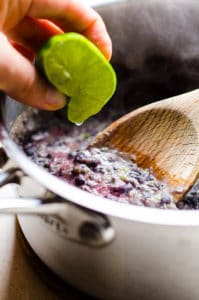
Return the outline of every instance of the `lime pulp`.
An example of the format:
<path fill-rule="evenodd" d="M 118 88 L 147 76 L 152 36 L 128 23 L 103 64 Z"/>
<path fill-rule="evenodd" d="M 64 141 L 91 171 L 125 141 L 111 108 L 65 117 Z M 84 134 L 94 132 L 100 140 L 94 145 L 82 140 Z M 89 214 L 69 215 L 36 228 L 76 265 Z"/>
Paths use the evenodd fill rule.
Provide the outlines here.
<path fill-rule="evenodd" d="M 36 60 L 36 64 L 51 84 L 55 86 L 58 91 L 69 97 L 69 102 L 66 109 L 68 119 L 72 122 L 78 124 L 83 122 L 91 116 L 99 112 L 112 96 L 115 92 L 117 79 L 113 68 L 100 51 L 94 44 L 81 34 L 71 32 L 58 35 L 51 37 L 38 53 Z"/>

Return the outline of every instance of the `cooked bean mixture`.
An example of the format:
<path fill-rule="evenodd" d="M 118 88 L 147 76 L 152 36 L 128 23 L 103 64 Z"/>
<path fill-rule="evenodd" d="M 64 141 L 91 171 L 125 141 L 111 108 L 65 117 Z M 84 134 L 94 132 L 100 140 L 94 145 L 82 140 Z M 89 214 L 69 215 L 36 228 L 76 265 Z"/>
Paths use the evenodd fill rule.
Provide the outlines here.
<path fill-rule="evenodd" d="M 157 180 L 153 173 L 153 169 L 142 169 L 137 166 L 135 157 L 126 157 L 124 153 L 119 153 L 115 150 L 106 148 L 100 148 L 88 147 L 94 135 L 103 129 L 113 120 L 106 119 L 106 122 L 96 118 L 91 119 L 84 125 L 78 127 L 54 117 L 44 122 L 38 121 L 39 127 L 34 130 L 29 117 L 23 119 L 23 127 L 27 130 L 18 134 L 15 138 L 28 156 L 37 164 L 44 168 L 52 174 L 88 192 L 108 198 L 118 202 L 150 207 L 163 208 L 178 208 L 182 209 L 199 208 L 199 184 L 194 187 L 187 195 L 184 200 L 176 205 L 172 196 L 169 192 L 168 188 L 165 182 Z M 38 115 L 35 110 L 33 123 L 37 123 L 37 119 Z"/>

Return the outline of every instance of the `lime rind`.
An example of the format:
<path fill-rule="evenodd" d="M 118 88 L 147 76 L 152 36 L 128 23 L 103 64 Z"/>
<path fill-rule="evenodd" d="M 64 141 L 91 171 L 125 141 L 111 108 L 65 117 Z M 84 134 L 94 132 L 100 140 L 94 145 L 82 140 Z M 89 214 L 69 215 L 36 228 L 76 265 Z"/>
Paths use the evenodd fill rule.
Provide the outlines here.
<path fill-rule="evenodd" d="M 67 108 L 68 119 L 72 122 L 77 123 L 82 123 L 91 116 L 99 112 L 112 96 L 116 88 L 116 83 L 117 81 L 115 72 L 111 65 L 95 45 L 82 35 L 75 33 L 67 33 L 54 36 L 44 45 L 38 54 L 36 63 L 45 75 L 51 84 L 55 86 L 58 91 L 70 97 L 70 101 Z"/>

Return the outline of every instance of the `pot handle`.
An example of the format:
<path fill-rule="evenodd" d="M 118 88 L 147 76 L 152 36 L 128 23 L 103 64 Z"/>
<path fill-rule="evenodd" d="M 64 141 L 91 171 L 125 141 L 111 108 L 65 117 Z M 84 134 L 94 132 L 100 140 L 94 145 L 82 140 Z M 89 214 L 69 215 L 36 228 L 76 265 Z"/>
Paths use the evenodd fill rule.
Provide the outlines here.
<path fill-rule="evenodd" d="M 32 198 L 0 198 L 0 214 L 14 214 L 27 215 L 34 216 L 32 215 L 40 216 L 44 222 L 46 226 L 50 227 L 50 229 L 54 231 L 59 235 L 72 241 L 84 244 L 85 245 L 98 248 L 103 247 L 112 242 L 115 236 L 115 232 L 108 219 L 105 215 L 91 211 L 87 209 L 74 205 L 68 202 L 61 203 L 52 202 L 53 201 L 46 202 Z"/>
<path fill-rule="evenodd" d="M 12 197 L 5 197 L 0 197 L 0 214 L 11 214 L 36 215 L 41 217 L 46 226 L 50 227 L 51 230 L 56 231 L 56 233 L 67 239 L 93 247 L 103 247 L 110 243 L 114 238 L 115 232 L 109 220 L 105 215 L 82 207 L 69 202 L 55 195 L 51 192 L 46 190 L 40 183 L 36 182 L 30 177 L 24 174 L 9 158 L 0 173 L 0 187 L 6 188 L 8 183 L 14 183 L 13 188 L 23 190 L 23 184 L 26 188 L 29 186 L 37 193 L 31 198 L 24 196 L 20 198 Z"/>

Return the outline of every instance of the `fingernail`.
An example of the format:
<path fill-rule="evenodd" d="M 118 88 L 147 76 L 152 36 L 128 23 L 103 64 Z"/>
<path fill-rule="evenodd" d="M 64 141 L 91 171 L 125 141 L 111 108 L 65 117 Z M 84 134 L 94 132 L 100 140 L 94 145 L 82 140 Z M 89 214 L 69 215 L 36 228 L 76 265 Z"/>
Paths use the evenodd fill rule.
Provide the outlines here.
<path fill-rule="evenodd" d="M 62 94 L 58 92 L 54 89 L 49 89 L 47 92 L 45 102 L 45 107 L 46 105 L 48 109 L 50 109 L 54 110 L 63 108 L 66 105 L 67 101 L 67 97 Z"/>

